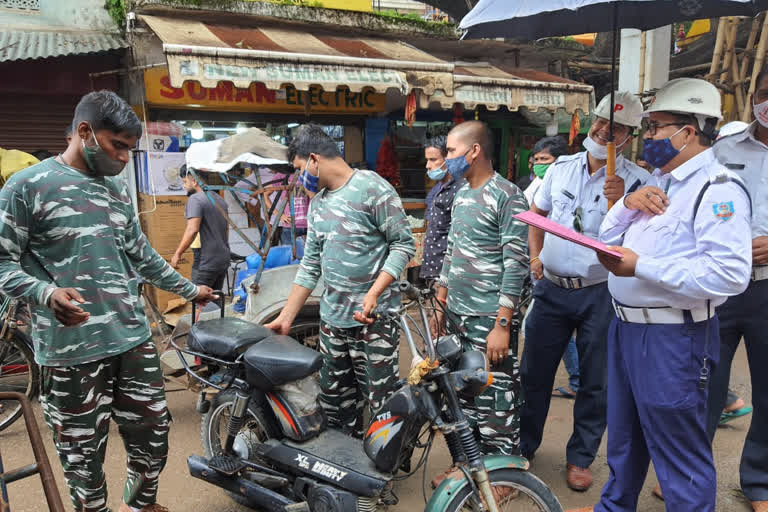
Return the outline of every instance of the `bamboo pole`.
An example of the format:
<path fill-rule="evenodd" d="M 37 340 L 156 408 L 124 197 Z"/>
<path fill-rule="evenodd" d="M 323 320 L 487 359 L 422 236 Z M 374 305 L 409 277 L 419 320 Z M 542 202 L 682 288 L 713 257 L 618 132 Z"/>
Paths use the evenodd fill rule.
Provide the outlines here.
<path fill-rule="evenodd" d="M 756 82 L 757 76 L 761 69 L 765 60 L 766 48 L 768 44 L 768 15 L 766 15 L 763 22 L 752 73 L 750 81 L 750 85 L 747 97 L 748 101 L 752 101 L 756 86 Z M 751 118 L 751 111 L 747 108 L 742 114 L 742 121 L 749 122 Z"/>
<path fill-rule="evenodd" d="M 722 72 L 720 75 L 720 81 L 724 83 L 728 82 L 728 75 L 730 72 L 731 63 L 735 57 L 735 43 L 737 35 L 738 21 L 734 18 L 730 17 L 728 20 L 725 42 L 725 53 L 723 61 Z"/>
<path fill-rule="evenodd" d="M 744 90 L 743 86 L 738 84 L 738 80 L 739 72 L 737 60 L 734 58 L 731 63 L 731 74 L 733 81 L 734 94 L 736 102 L 736 115 L 732 116 L 732 119 L 739 119 L 743 117 L 746 103 L 744 96 Z"/>
<path fill-rule="evenodd" d="M 742 56 L 741 66 L 739 74 L 739 83 L 744 83 L 748 69 L 749 61 L 752 56 L 753 51 L 761 21 L 760 16 L 764 17 L 766 15 L 763 14 L 753 20 L 748 41 Z"/>
<path fill-rule="evenodd" d="M 710 75 L 715 75 L 718 71 L 722 53 L 723 42 L 725 37 L 726 27 L 726 18 L 720 18 L 719 20 L 713 56 L 712 62 L 710 68 Z"/>

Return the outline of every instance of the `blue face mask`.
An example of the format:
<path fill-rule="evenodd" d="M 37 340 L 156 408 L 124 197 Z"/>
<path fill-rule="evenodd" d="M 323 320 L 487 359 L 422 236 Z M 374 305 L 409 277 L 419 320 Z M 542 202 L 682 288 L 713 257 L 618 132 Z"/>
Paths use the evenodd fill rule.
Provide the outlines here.
<path fill-rule="evenodd" d="M 466 173 L 469 169 L 471 165 L 466 159 L 466 155 L 472 150 L 470 149 L 461 156 L 446 160 L 445 163 L 447 170 L 455 180 L 459 180 L 463 178 Z"/>
<path fill-rule="evenodd" d="M 434 181 L 441 181 L 446 175 L 448 171 L 444 165 L 443 167 L 438 168 L 427 171 L 427 174 L 430 179 Z"/>
<path fill-rule="evenodd" d="M 317 193 L 319 189 L 319 171 L 317 177 L 309 173 L 307 169 L 308 165 L 308 161 L 298 178 L 300 184 L 309 192 L 313 193 Z"/>
<path fill-rule="evenodd" d="M 684 127 L 668 138 L 658 140 L 652 139 L 644 139 L 643 154 L 646 161 L 655 168 L 661 168 L 668 164 L 673 159 L 687 146 L 685 145 L 679 150 L 674 148 L 671 142 L 671 138 L 681 132 Z"/>

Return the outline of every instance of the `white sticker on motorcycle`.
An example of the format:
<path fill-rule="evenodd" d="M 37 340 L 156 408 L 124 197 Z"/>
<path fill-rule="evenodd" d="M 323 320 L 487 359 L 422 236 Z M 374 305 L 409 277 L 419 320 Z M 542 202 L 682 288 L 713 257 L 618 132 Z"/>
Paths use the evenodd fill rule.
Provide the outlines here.
<path fill-rule="evenodd" d="M 325 477 L 335 480 L 336 482 L 340 482 L 348 473 L 340 470 L 328 464 L 321 462 L 315 462 L 311 470 L 312 472 Z"/>
<path fill-rule="evenodd" d="M 302 469 L 309 469 L 309 462 L 307 456 L 301 455 L 302 454 L 297 454 L 295 461 L 299 462 L 298 463 L 298 467 Z"/>

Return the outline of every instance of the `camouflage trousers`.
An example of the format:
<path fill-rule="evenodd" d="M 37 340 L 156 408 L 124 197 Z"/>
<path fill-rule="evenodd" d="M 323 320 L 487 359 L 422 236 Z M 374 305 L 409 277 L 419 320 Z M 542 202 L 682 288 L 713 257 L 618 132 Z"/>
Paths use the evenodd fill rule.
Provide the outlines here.
<path fill-rule="evenodd" d="M 161 367 L 153 342 L 150 340 L 122 354 L 98 361 L 70 367 L 42 367 L 41 403 L 46 422 L 53 432 L 53 437 L 76 512 L 108 512 L 106 476 L 103 467 L 111 417 L 117 423 L 127 454 L 127 477 L 122 500 L 131 507 L 140 508 L 155 503 L 159 476 L 167 459 L 170 415 L 166 405 L 164 384 Z"/>
<path fill-rule="evenodd" d="M 347 434 L 362 438 L 363 432 L 363 413 L 366 402 L 372 412 L 378 410 L 391 393 L 398 378 L 399 324 L 392 322 L 377 322 L 371 325 L 351 328 L 337 328 L 323 322 L 320 329 L 319 346 L 324 359 L 320 374 L 320 402 L 327 414 L 330 425 L 340 428 Z"/>
<path fill-rule="evenodd" d="M 492 384 L 480 395 L 472 399 L 461 399 L 462 408 L 474 430 L 484 455 L 499 454 L 512 455 L 519 454 L 520 434 L 520 394 L 521 386 L 519 366 L 515 348 L 518 341 L 510 339 L 510 345 L 507 356 L 500 366 L 490 366 L 494 379 Z M 495 325 L 495 316 L 471 316 L 457 315 L 449 312 L 447 327 L 448 333 L 457 334 L 461 337 L 464 350 L 477 350 L 486 353 L 486 338 Z"/>

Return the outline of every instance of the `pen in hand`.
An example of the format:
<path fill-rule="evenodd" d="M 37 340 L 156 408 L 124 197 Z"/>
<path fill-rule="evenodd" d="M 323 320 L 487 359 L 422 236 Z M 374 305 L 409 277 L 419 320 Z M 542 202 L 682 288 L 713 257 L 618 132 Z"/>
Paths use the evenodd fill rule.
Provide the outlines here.
<path fill-rule="evenodd" d="M 665 185 L 664 192 L 668 199 L 669 197 L 669 193 L 668 193 L 670 186 L 671 182 L 671 178 L 669 179 L 668 179 Z"/>

